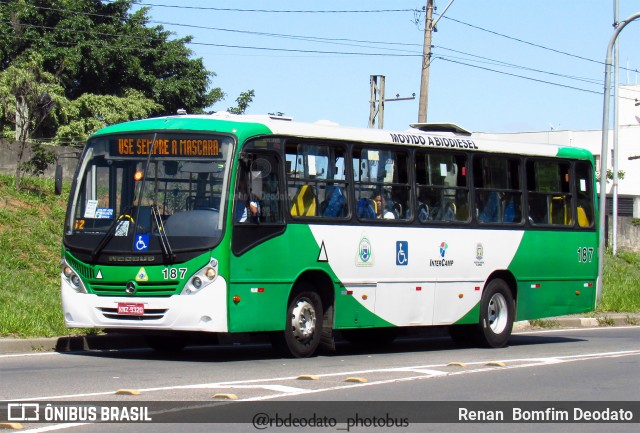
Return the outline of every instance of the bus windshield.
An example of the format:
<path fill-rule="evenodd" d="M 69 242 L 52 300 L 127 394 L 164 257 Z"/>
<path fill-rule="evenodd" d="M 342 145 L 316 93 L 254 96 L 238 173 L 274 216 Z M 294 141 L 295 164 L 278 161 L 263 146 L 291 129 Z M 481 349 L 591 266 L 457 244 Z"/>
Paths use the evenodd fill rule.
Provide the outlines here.
<path fill-rule="evenodd" d="M 65 226 L 65 242 L 69 247 L 91 253 L 93 261 L 103 252 L 127 254 L 134 253 L 162 254 L 168 257 L 179 251 L 197 251 L 212 248 L 222 237 L 224 204 L 226 199 L 229 165 L 233 141 L 232 137 L 204 134 L 180 133 L 137 133 L 124 135 L 100 136 L 90 139 L 83 154 L 72 190 Z"/>

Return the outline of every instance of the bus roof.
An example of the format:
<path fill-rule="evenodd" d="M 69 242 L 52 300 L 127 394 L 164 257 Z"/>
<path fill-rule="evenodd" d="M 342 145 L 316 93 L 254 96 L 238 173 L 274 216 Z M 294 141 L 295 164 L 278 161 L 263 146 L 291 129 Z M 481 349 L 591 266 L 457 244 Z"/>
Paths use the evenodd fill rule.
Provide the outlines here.
<path fill-rule="evenodd" d="M 122 123 L 106 127 L 96 132 L 93 136 L 141 131 L 206 131 L 235 134 L 241 142 L 253 136 L 268 135 L 282 135 L 303 138 L 341 140 L 369 143 L 378 143 L 458 150 L 474 150 L 497 153 L 505 153 L 586 159 L 592 160 L 593 156 L 588 150 L 571 147 L 565 147 L 549 144 L 541 144 L 521 143 L 482 139 L 475 139 L 472 133 L 455 124 L 443 123 L 432 124 L 414 123 L 409 130 L 400 131 L 342 126 L 330 121 L 320 121 L 313 123 L 294 122 L 291 118 L 271 115 L 237 115 L 225 112 L 218 112 L 210 115 L 181 115 L 153 118 Z"/>

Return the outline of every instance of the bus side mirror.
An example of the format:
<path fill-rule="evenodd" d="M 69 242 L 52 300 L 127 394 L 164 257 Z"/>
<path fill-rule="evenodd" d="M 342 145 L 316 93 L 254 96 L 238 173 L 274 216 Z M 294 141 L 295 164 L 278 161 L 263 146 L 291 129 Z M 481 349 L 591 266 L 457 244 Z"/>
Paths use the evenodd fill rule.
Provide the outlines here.
<path fill-rule="evenodd" d="M 60 195 L 62 194 L 63 182 L 63 168 L 61 165 L 57 164 L 55 170 L 55 182 L 54 189 L 55 195 Z"/>

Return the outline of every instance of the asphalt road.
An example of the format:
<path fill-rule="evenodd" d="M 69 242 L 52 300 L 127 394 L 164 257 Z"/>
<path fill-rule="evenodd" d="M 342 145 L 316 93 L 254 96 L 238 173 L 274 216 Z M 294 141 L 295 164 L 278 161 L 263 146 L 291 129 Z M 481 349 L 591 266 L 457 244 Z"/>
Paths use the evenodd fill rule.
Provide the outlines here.
<path fill-rule="evenodd" d="M 25 353 L 0 355 L 0 400 L 38 401 L 42 404 L 75 401 L 136 405 L 143 406 L 152 400 L 151 417 L 168 416 L 162 402 L 178 402 L 191 408 L 214 402 L 218 407 L 234 396 L 243 404 L 242 424 L 196 424 L 189 421 L 208 419 L 196 411 L 173 411 L 168 419 L 186 424 L 102 424 L 22 423 L 25 431 L 48 431 L 60 429 L 85 432 L 120 431 L 256 431 L 251 416 L 265 406 L 265 412 L 300 409 L 295 402 L 307 402 L 322 415 L 330 416 L 340 410 L 355 414 L 382 414 L 401 419 L 406 410 L 417 419 L 440 415 L 474 401 L 499 410 L 499 402 L 549 402 L 548 406 L 561 408 L 562 402 L 630 402 L 635 409 L 635 424 L 574 423 L 570 424 L 454 423 L 408 424 L 393 428 L 377 426 L 351 427 L 344 422 L 312 428 L 265 426 L 268 431 L 419 431 L 479 432 L 546 431 L 578 432 L 603 431 L 638 431 L 640 426 L 640 327 L 601 327 L 527 332 L 514 334 L 508 347 L 501 349 L 480 349 L 458 348 L 446 337 L 404 339 L 384 348 L 356 348 L 345 343 L 334 353 L 310 359 L 285 359 L 277 357 L 268 345 L 238 345 L 190 348 L 178 355 L 162 355 L 147 349 L 105 351 Z M 140 395 L 116 395 L 117 390 L 126 390 Z M 421 402 L 417 410 L 410 402 Z M 373 402 L 390 402 L 378 407 Z"/>

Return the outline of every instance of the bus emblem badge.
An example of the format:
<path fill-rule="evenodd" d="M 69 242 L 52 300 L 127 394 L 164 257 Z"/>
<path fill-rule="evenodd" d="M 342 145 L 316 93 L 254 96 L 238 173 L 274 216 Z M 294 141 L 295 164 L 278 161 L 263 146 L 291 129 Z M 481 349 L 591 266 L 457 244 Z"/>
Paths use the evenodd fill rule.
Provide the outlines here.
<path fill-rule="evenodd" d="M 136 276 L 136 281 L 148 281 L 148 276 L 144 267 L 141 267 L 137 273 Z"/>
<path fill-rule="evenodd" d="M 136 286 L 134 282 L 130 281 L 126 284 L 126 286 L 125 290 L 126 294 L 131 295 L 135 294 L 136 288 Z"/>
<path fill-rule="evenodd" d="M 481 242 L 476 245 L 476 259 L 474 262 L 476 266 L 483 266 L 484 264 L 483 258 L 484 256 L 483 246 Z"/>
<path fill-rule="evenodd" d="M 361 236 L 358 249 L 358 253 L 356 257 L 356 266 L 372 266 L 374 263 L 374 256 L 371 244 L 365 232 Z"/>

